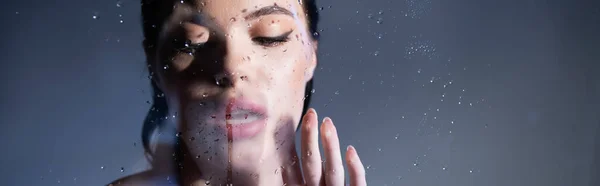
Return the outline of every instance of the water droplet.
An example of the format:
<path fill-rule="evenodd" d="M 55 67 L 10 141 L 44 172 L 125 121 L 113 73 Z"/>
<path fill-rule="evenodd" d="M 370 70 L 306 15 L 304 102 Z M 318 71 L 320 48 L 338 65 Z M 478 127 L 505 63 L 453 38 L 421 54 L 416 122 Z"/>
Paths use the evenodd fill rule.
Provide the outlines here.
<path fill-rule="evenodd" d="M 123 23 L 124 21 L 122 19 L 118 22 L 120 23 Z"/>
<path fill-rule="evenodd" d="M 333 94 L 338 95 L 339 95 L 339 91 L 337 91 Z"/>
<path fill-rule="evenodd" d="M 104 166 L 101 166 L 100 169 L 103 170 L 104 170 Z"/>
<path fill-rule="evenodd" d="M 92 18 L 94 19 L 98 19 L 98 16 L 97 15 L 93 15 Z"/>
<path fill-rule="evenodd" d="M 379 55 L 379 51 L 375 51 L 373 55 L 376 56 L 378 56 Z"/>
<path fill-rule="evenodd" d="M 116 3 L 116 7 L 120 8 L 121 6 L 122 8 L 122 2 L 121 1 L 117 1 Z"/>
<path fill-rule="evenodd" d="M 210 185 L 210 181 L 208 180 L 206 181 L 205 182 L 206 185 Z"/>
<path fill-rule="evenodd" d="M 124 167 L 121 167 L 120 170 L 120 172 L 124 172 Z"/>
<path fill-rule="evenodd" d="M 307 155 L 308 157 L 312 156 L 312 152 L 311 151 L 307 151 Z"/>
<path fill-rule="evenodd" d="M 316 90 L 314 89 L 312 89 L 311 92 L 312 93 L 314 94 Z"/>
<path fill-rule="evenodd" d="M 446 167 L 442 167 L 442 170 L 446 170 Z"/>
<path fill-rule="evenodd" d="M 378 24 L 382 24 L 383 22 L 382 18 L 377 18 L 379 19 L 375 22 Z"/>
<path fill-rule="evenodd" d="M 371 165 L 367 165 L 366 169 L 370 169 L 371 167 Z"/>
<path fill-rule="evenodd" d="M 469 173 L 473 173 L 473 170 L 469 170 Z"/>
<path fill-rule="evenodd" d="M 417 73 L 421 73 L 421 69 L 418 69 Z"/>

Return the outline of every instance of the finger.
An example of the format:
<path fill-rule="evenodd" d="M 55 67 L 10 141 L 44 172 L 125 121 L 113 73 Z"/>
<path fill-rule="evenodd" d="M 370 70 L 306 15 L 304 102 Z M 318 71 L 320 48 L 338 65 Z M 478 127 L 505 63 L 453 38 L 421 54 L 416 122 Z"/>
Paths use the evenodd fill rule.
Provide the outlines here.
<path fill-rule="evenodd" d="M 344 170 L 342 161 L 340 148 L 338 136 L 337 131 L 330 118 L 326 117 L 323 121 L 321 128 L 321 136 L 323 141 L 326 161 L 325 166 L 325 179 L 326 185 L 331 186 L 339 186 L 344 184 Z"/>
<path fill-rule="evenodd" d="M 367 186 L 366 179 L 364 166 L 362 163 L 357 153 L 356 149 L 352 146 L 348 146 L 347 148 L 346 155 L 346 162 L 348 167 L 348 171 L 350 175 L 350 186 Z"/>
<path fill-rule="evenodd" d="M 307 112 L 303 118 L 301 133 L 301 149 L 302 167 L 306 184 L 309 186 L 318 186 L 321 181 L 322 177 L 322 172 L 321 157 L 319 149 L 318 138 L 318 120 L 317 114 L 315 110 L 311 108 Z"/>

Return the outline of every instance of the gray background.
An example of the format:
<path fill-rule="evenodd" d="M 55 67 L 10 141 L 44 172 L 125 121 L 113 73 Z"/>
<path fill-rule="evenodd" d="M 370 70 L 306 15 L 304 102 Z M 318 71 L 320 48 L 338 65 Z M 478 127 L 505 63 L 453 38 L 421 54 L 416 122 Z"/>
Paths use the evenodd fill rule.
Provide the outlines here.
<path fill-rule="evenodd" d="M 367 167 L 369 185 L 485 185 L 600 186 L 600 46 L 600 6 L 598 1 L 516 0 L 396 0 L 322 1 L 317 3 L 324 8 L 321 13 L 320 67 L 317 71 L 314 106 L 321 116 L 331 116 L 337 124 L 343 145 L 354 144 Z M 103 185 L 116 178 L 142 170 L 145 166 L 140 143 L 141 122 L 149 106 L 149 86 L 141 43 L 140 10 L 138 1 L 120 1 L 65 0 L 55 3 L 48 1 L 6 1 L 0 6 L 1 30 L 0 60 L 2 64 L 1 72 L 0 141 L 0 185 Z"/>

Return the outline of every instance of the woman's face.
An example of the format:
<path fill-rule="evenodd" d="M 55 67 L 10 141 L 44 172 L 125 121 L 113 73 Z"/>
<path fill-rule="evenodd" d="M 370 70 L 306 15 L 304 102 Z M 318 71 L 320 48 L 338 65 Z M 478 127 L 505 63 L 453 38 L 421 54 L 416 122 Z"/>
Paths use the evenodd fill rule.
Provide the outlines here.
<path fill-rule="evenodd" d="M 316 44 L 308 31 L 306 17 L 301 4 L 298 0 L 199 0 L 191 2 L 187 1 L 177 1 L 173 9 L 171 16 L 166 22 L 156 48 L 157 52 L 148 54 L 158 77 L 156 81 L 165 94 L 172 112 L 177 113 L 178 123 L 177 128 L 180 132 L 185 145 L 201 170 L 220 170 L 227 166 L 233 169 L 235 174 L 256 172 L 257 167 L 266 166 L 272 162 L 286 161 L 288 152 L 280 151 L 294 149 L 294 132 L 299 122 L 303 105 L 305 86 L 312 76 L 316 63 Z"/>

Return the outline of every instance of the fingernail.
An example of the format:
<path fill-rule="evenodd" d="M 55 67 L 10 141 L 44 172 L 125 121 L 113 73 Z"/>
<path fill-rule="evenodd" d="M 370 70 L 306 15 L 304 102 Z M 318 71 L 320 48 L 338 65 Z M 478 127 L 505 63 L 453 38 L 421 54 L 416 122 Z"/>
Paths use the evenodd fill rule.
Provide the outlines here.
<path fill-rule="evenodd" d="M 322 127 L 324 127 L 325 133 L 325 137 L 330 137 L 331 135 L 331 127 L 330 125 L 331 121 L 329 117 L 325 117 L 322 122 Z"/>
<path fill-rule="evenodd" d="M 350 162 L 354 162 L 356 159 L 356 152 L 355 148 L 351 145 L 348 145 L 347 148 L 347 152 L 350 152 L 350 154 L 348 158 Z"/>
<path fill-rule="evenodd" d="M 354 162 L 354 157 L 351 152 L 350 154 L 347 158 L 348 161 L 350 162 Z M 351 145 L 348 145 L 346 149 L 346 151 L 347 153 L 351 151 L 352 149 Z"/>

